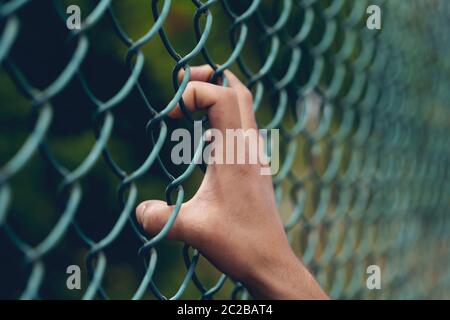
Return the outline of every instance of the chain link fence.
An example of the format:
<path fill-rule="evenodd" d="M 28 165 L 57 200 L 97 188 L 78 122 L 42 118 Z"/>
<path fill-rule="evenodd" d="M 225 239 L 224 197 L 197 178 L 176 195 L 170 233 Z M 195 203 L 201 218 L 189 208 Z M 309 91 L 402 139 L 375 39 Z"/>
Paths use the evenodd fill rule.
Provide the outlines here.
<path fill-rule="evenodd" d="M 182 203 L 194 193 L 203 173 L 202 165 L 174 166 L 170 160 L 170 131 L 181 126 L 192 129 L 194 119 L 168 120 L 167 115 L 179 101 L 189 79 L 189 71 L 180 82 L 176 78 L 179 70 L 206 63 L 216 70 L 212 82 L 226 69 L 232 69 L 254 93 L 254 108 L 260 128 L 279 128 L 281 136 L 281 168 L 273 180 L 277 201 L 291 245 L 332 298 L 450 298 L 449 212 L 450 202 L 450 112 L 449 105 L 450 70 L 448 21 L 450 14 L 450 2 L 445 0 L 307 0 L 111 1 L 66 1 L 0 0 L 0 105 L 0 293 L 2 297 L 30 299 L 61 298 L 149 298 L 168 299 L 191 298 L 250 298 L 245 288 L 210 266 L 195 249 L 164 241 Z M 161 233 L 150 239 L 136 224 L 133 211 L 140 200 L 156 197 L 175 205 L 173 216 Z M 83 287 L 78 293 L 65 289 L 66 266 L 79 263 L 83 271 Z M 69 4 L 81 5 L 83 17 L 81 30 L 69 31 L 66 27 L 66 9 Z M 367 7 L 374 3 L 382 9 L 382 31 L 366 29 Z M 366 289 L 367 266 L 378 265 L 382 272 L 382 290 Z"/>

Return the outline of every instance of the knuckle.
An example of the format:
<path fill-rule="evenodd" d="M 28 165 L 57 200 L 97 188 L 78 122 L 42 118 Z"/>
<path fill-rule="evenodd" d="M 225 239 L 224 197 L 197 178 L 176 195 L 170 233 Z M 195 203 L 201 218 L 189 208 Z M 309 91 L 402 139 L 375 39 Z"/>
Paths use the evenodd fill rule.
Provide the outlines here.
<path fill-rule="evenodd" d="M 184 93 L 188 92 L 192 90 L 194 90 L 195 84 L 194 82 L 188 82 L 185 88 Z"/>
<path fill-rule="evenodd" d="M 141 217 L 142 219 L 143 212 L 145 209 L 145 203 L 141 203 L 136 207 L 135 212 L 136 220 L 141 224 L 142 224 Z"/>

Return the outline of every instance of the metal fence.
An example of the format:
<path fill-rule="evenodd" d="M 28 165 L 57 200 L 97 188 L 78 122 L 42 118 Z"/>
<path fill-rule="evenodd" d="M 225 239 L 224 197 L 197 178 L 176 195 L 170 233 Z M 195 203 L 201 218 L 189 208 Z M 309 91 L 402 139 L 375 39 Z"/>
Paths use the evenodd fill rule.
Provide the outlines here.
<path fill-rule="evenodd" d="M 65 1 L 8 0 L 0 2 L 0 56 L 2 78 L 14 84 L 11 90 L 25 101 L 31 125 L 24 135 L 14 134 L 25 128 L 2 113 L 1 141 L 21 141 L 0 167 L 0 250 L 4 251 L 0 263 L 5 297 L 31 299 L 46 298 L 47 287 L 53 287 L 52 251 L 65 242 L 71 242 L 87 251 L 85 262 L 89 276 L 81 296 L 86 299 L 111 297 L 104 277 L 113 263 L 128 264 L 127 259 L 110 263 L 108 249 L 118 243 L 134 255 L 139 255 L 144 268 L 134 274 L 139 280 L 130 298 L 184 298 L 187 293 L 205 299 L 217 297 L 248 298 L 245 288 L 220 274 L 206 285 L 202 278 L 203 269 L 199 269 L 200 254 L 192 248 L 184 246 L 180 283 L 171 286 L 170 294 L 160 288 L 168 276 L 157 281 L 160 249 L 166 230 L 150 240 L 136 225 L 134 215 L 140 182 L 153 179 L 154 169 L 165 179 L 154 179 L 168 202 L 175 204 L 174 219 L 189 187 L 188 179 L 198 167 L 194 164 L 175 172 L 163 148 L 172 127 L 167 124 L 167 114 L 179 101 L 189 79 L 189 71 L 180 83 L 175 78 L 179 70 L 197 62 L 210 64 L 219 76 L 226 68 L 234 68 L 254 94 L 254 108 L 260 128 L 279 128 L 281 135 L 281 169 L 273 179 L 277 200 L 289 239 L 299 255 L 332 298 L 450 298 L 449 211 L 450 206 L 449 145 L 450 127 L 449 90 L 450 84 L 449 33 L 446 27 L 450 14 L 450 1 L 398 0 L 385 1 L 347 0 L 312 0 L 184 1 L 192 10 L 192 24 L 183 32 L 193 34 L 197 43 L 185 54 L 178 53 L 174 34 L 167 30 L 171 13 L 181 1 L 140 1 L 141 5 L 153 15 L 153 21 L 140 21 L 149 31 L 134 40 L 119 19 L 115 1 L 110 0 L 90 1 L 90 12 L 83 12 L 82 30 L 69 32 L 65 26 Z M 92 144 L 74 168 L 68 168 L 54 150 L 51 141 L 59 133 L 50 129 L 59 121 L 55 115 L 65 107 L 57 98 L 76 81 L 95 110 L 87 111 L 92 118 Z M 28 22 L 22 15 L 32 5 L 36 19 L 46 19 L 57 11 L 61 19 L 52 26 L 55 33 L 64 32 L 67 41 L 56 42 L 52 52 L 68 57 L 57 73 L 46 73 L 47 64 L 36 66 L 51 81 L 44 86 L 26 71 L 33 66 L 16 62 L 16 52 L 20 52 L 30 30 L 21 27 Z M 127 51 L 121 67 L 126 67 L 125 79 L 114 95 L 101 99 L 87 78 L 84 65 L 97 45 L 91 34 L 104 20 L 109 22 L 109 37 L 116 37 Z M 55 192 L 57 218 L 39 241 L 29 241 L 23 227 L 15 227 L 16 207 L 28 203 L 28 216 L 34 216 L 32 230 L 40 229 L 39 218 L 46 207 L 29 204 L 15 180 L 32 182 L 36 176 L 26 168 L 34 161 L 44 162 L 43 174 L 57 176 L 57 184 L 33 190 L 39 197 Z M 116 111 L 133 93 L 146 108 L 146 125 L 141 127 L 143 149 L 146 153 L 141 164 L 131 169 L 121 167 L 120 155 L 109 143 L 121 114 Z M 119 207 L 105 213 L 108 228 L 101 237 L 93 237 L 79 222 L 80 217 L 97 215 L 84 209 L 83 200 L 96 201 L 85 189 L 101 194 L 102 190 L 85 182 L 98 164 L 104 165 L 116 178 L 117 198 L 107 198 Z M 172 83 L 142 81 L 148 61 L 157 57 L 145 55 L 144 48 L 151 50 L 156 41 L 172 59 Z M 209 38 L 217 19 L 227 24 L 219 40 L 230 48 L 225 58 L 219 61 L 213 53 L 217 39 Z M 367 7 L 375 3 L 382 8 L 382 31 L 366 29 Z M 380 266 L 382 273 L 382 289 L 370 291 L 366 286 L 366 268 L 373 264 Z M 160 90 L 171 90 L 171 97 L 162 108 L 156 108 L 151 96 Z M 140 245 L 120 237 L 131 225 L 132 236 Z M 15 108 L 15 99 L 1 100 L 1 108 Z M 38 45 L 31 51 L 20 53 L 30 55 L 46 49 Z M 127 281 L 127 277 L 118 276 L 113 280 L 120 284 Z M 13 266 L 13 275 L 6 275 L 6 265 Z M 8 277 L 21 280 L 6 285 Z M 51 38 L 54 34 L 46 33 L 37 37 Z M 33 22 L 39 28 L 39 20 Z"/>

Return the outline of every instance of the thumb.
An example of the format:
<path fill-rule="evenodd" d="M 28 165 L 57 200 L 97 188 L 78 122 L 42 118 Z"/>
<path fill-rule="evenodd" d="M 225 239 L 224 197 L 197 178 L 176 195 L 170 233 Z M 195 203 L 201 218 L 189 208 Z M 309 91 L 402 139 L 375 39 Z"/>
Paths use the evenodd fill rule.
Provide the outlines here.
<path fill-rule="evenodd" d="M 141 203 L 136 209 L 136 219 L 146 232 L 153 236 L 157 235 L 165 226 L 167 224 L 175 209 L 175 206 L 168 206 L 166 202 L 157 200 L 149 200 Z M 165 239 L 184 241 L 186 240 L 184 235 L 190 233 L 185 231 L 185 227 L 183 211 L 183 205 Z"/>

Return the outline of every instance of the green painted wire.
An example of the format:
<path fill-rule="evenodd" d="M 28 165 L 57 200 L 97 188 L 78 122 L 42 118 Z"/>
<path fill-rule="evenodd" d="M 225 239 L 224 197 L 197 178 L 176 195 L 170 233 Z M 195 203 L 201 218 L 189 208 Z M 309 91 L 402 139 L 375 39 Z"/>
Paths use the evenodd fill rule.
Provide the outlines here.
<path fill-rule="evenodd" d="M 186 114 L 182 97 L 191 75 L 190 63 L 199 56 L 216 71 L 210 81 L 216 83 L 226 69 L 236 66 L 244 76 L 248 87 L 254 91 L 254 108 L 260 128 L 281 130 L 281 167 L 273 180 L 277 204 L 284 210 L 290 207 L 284 227 L 291 243 L 300 245 L 302 259 L 333 298 L 373 298 L 364 288 L 365 266 L 381 262 L 395 267 L 384 280 L 383 297 L 405 298 L 446 297 L 450 294 L 449 253 L 436 250 L 449 239 L 448 226 L 449 163 L 448 126 L 433 120 L 434 114 L 448 115 L 448 110 L 437 105 L 449 103 L 448 78 L 434 65 L 417 69 L 418 62 L 429 63 L 422 47 L 429 46 L 442 55 L 449 50 L 449 35 L 439 31 L 437 26 L 445 24 L 450 13 L 450 4 L 443 0 L 437 2 L 432 19 L 425 20 L 428 36 L 420 46 L 402 33 L 409 27 L 406 16 L 414 10 L 425 11 L 422 1 L 399 2 L 373 1 L 382 7 L 386 32 L 369 31 L 363 27 L 367 1 L 341 0 L 287 0 L 271 2 L 253 0 L 236 12 L 236 2 L 229 0 L 191 1 L 195 13 L 192 18 L 196 44 L 190 52 L 181 56 L 166 29 L 173 3 L 169 0 L 152 0 L 149 6 L 155 20 L 145 34 L 134 42 L 116 16 L 112 0 L 99 0 L 78 31 L 71 31 L 66 46 L 71 43 L 75 49 L 69 54 L 66 65 L 46 88 L 39 90 L 32 85 L 15 61 L 13 50 L 21 35 L 21 10 L 37 0 L 11 0 L 0 3 L 0 18 L 3 29 L 0 33 L 0 62 L 19 92 L 28 100 L 34 125 L 24 142 L 10 159 L 0 166 L 0 230 L 22 255 L 28 270 L 21 299 L 38 299 L 45 284 L 46 257 L 65 237 L 71 224 L 88 251 L 86 261 L 90 278 L 83 299 L 110 298 L 102 281 L 109 266 L 106 252 L 129 223 L 142 245 L 137 252 L 142 258 L 146 269 L 131 299 L 142 299 L 148 292 L 160 299 L 182 299 L 191 281 L 202 299 L 212 299 L 223 290 L 227 275 L 221 273 L 211 287 L 206 287 L 197 268 L 201 253 L 185 244 L 183 254 L 186 271 L 181 282 L 170 297 L 161 291 L 154 279 L 157 268 L 158 245 L 164 240 L 177 217 L 185 196 L 185 184 L 193 173 L 204 146 L 204 141 L 200 141 L 191 164 L 182 172 L 175 175 L 170 172 L 161 152 L 170 132 L 165 120 L 178 103 Z M 40 243 L 31 247 L 9 222 L 16 200 L 13 182 L 36 154 L 61 178 L 58 198 L 63 204 L 58 220 Z M 89 100 L 97 107 L 93 115 L 92 129 L 96 140 L 74 171 L 66 169 L 54 155 L 47 141 L 54 134 L 48 131 L 54 121 L 54 99 L 74 80 L 79 81 Z M 114 34 L 128 51 L 123 62 L 130 72 L 122 87 L 103 102 L 90 87 L 83 72 L 83 64 L 96 44 L 89 34 L 105 16 L 110 19 Z M 76 220 L 83 197 L 83 178 L 90 175 L 95 165 L 103 161 L 119 180 L 117 191 L 120 213 L 105 236 L 99 240 L 91 239 Z M 146 129 L 148 145 L 147 157 L 135 170 L 128 172 L 121 168 L 108 148 L 118 107 L 135 89 L 149 113 Z M 138 193 L 137 184 L 154 165 L 159 165 L 168 183 L 160 187 L 165 190 L 167 203 L 175 205 L 172 215 L 159 234 L 149 239 L 136 224 L 133 215 Z M 174 63 L 172 74 L 173 96 L 160 112 L 151 107 L 151 91 L 159 88 L 145 86 L 141 80 L 147 58 L 141 49 L 154 40 L 161 42 Z M 231 49 L 220 66 L 214 59 L 210 38 L 217 10 L 227 17 L 229 23 L 228 38 L 224 37 Z M 246 50 L 253 37 L 252 27 L 258 30 L 255 61 L 247 61 Z M 415 91 L 416 72 L 431 81 L 427 94 Z M 240 283 L 235 283 L 230 297 L 246 299 L 249 294 Z M 64 24 L 65 12 L 58 0 L 53 4 Z M 439 279 L 439 285 L 426 274 L 430 269 Z M 261 122 L 265 111 L 272 115 L 268 122 Z M 186 71 L 180 83 L 177 76 L 182 68 Z M 293 19 L 297 23 L 294 32 L 289 26 Z"/>

